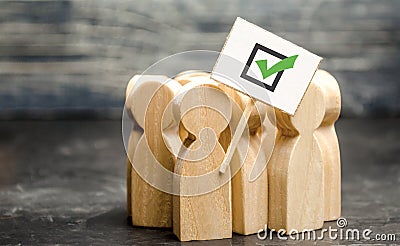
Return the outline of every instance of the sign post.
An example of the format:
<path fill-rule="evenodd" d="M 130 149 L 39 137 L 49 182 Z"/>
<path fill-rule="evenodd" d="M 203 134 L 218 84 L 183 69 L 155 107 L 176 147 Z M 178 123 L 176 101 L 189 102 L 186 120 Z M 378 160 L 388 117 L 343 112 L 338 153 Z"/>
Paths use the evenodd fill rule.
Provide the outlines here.
<path fill-rule="evenodd" d="M 322 58 L 247 21 L 238 17 L 235 22 L 229 34 L 225 44 L 211 74 L 211 78 L 216 80 L 246 94 L 255 99 L 277 108 L 293 116 L 304 95 L 313 76 L 318 68 Z M 252 103 L 249 103 L 246 107 L 234 134 L 230 145 L 227 150 L 225 158 L 220 168 L 220 172 L 224 173 L 232 158 L 234 152 L 247 123 L 249 117 L 251 113 Z"/>

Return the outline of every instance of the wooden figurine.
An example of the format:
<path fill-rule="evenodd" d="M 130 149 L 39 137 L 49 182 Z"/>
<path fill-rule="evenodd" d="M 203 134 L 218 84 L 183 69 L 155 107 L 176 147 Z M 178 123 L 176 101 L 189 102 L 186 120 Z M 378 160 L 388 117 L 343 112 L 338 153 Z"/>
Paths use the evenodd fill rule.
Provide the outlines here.
<path fill-rule="evenodd" d="M 202 71 L 194 70 L 188 70 L 190 71 L 185 71 L 180 73 L 176 75 L 174 79 L 180 83 L 182 85 L 184 85 L 193 81 L 194 78 L 201 78 L 199 79 L 209 78 L 210 76 L 210 74 L 206 72 Z"/>
<path fill-rule="evenodd" d="M 133 156 L 138 142 L 143 133 L 143 129 L 136 123 L 131 111 L 132 105 L 132 98 L 130 95 L 134 86 L 138 81 L 141 76 L 140 75 L 136 75 L 132 77 L 127 86 L 126 93 L 126 97 L 125 103 L 126 111 L 133 122 L 132 127 L 128 141 L 127 152 L 127 177 L 126 181 L 127 187 L 127 208 L 128 216 L 131 216 L 131 211 L 132 207 L 131 202 L 131 179 L 132 165 L 131 160 L 133 160 Z"/>
<path fill-rule="evenodd" d="M 126 107 L 135 123 L 129 139 L 127 169 L 128 209 L 133 225 L 152 227 L 173 227 L 173 231 L 181 241 L 202 240 L 230 238 L 234 232 L 246 235 L 256 233 L 267 224 L 269 228 L 277 231 L 282 229 L 288 234 L 321 228 L 324 221 L 334 220 L 340 217 L 341 202 L 340 189 L 340 152 L 334 125 L 340 114 L 340 91 L 336 80 L 327 72 L 318 69 L 294 117 L 253 100 L 247 96 L 212 80 L 208 73 L 195 71 L 179 74 L 175 79 L 165 83 L 169 79 L 164 76 L 135 76 L 127 86 Z M 232 141 L 232 136 L 242 119 L 246 129 L 239 139 L 226 173 L 218 172 Z M 145 179 L 162 179 L 155 164 L 177 174 L 173 180 L 163 180 L 176 195 L 171 195 L 152 186 Z M 267 170 L 262 169 L 269 158 Z M 171 154 L 171 146 L 178 150 Z"/>
<path fill-rule="evenodd" d="M 177 116 L 185 129 L 190 133 L 190 139 L 186 142 L 187 152 L 177 158 L 175 173 L 181 175 L 179 179 L 175 180 L 177 194 L 173 199 L 173 232 L 182 241 L 219 239 L 224 238 L 231 238 L 232 233 L 231 195 L 230 172 L 220 175 L 218 169 L 224 157 L 225 153 L 222 147 L 218 141 L 218 137 L 227 126 L 231 116 L 231 106 L 228 97 L 210 79 L 202 78 L 202 84 L 195 82 L 189 82 L 195 84 L 191 89 L 189 83 L 184 86 L 189 87 L 179 99 L 175 101 Z M 209 189 L 216 185 L 217 189 Z M 197 178 L 198 182 L 193 177 Z"/>
<path fill-rule="evenodd" d="M 323 82 L 319 81 L 320 76 L 315 76 L 309 86 L 294 116 L 291 116 L 279 110 L 275 110 L 278 133 L 274 150 L 268 165 L 269 195 L 269 214 L 268 227 L 277 231 L 282 229 L 288 234 L 296 233 L 301 231 L 318 229 L 323 226 L 324 216 L 324 191 L 323 168 L 323 150 L 316 136 L 316 131 L 323 122 L 324 115 L 326 110 Z"/>
<path fill-rule="evenodd" d="M 339 86 L 335 78 L 327 72 L 322 70 L 319 70 L 314 77 L 316 81 L 320 81 L 322 89 L 324 93 L 325 114 L 321 125 L 315 132 L 316 137 L 322 150 L 323 168 L 324 166 L 324 220 L 327 221 L 335 220 L 339 218 L 341 214 L 341 178 L 340 155 L 339 145 L 334 125 L 340 115 L 341 105 L 340 91 Z"/>
<path fill-rule="evenodd" d="M 260 228 L 264 228 L 268 221 L 268 187 L 266 166 L 267 162 L 266 155 L 262 147 L 260 134 L 263 120 L 265 120 L 267 105 L 259 103 L 252 103 L 252 111 L 248 121 L 247 128 L 241 137 L 229 166 L 232 176 L 232 215 L 233 221 L 232 228 L 233 232 L 245 235 L 253 234 L 258 232 Z M 233 107 L 232 108 L 231 131 L 225 133 L 235 132 L 237 126 L 245 108 L 250 102 L 251 98 L 243 94 L 225 86 L 221 85 L 223 89 L 231 98 Z M 230 136 L 223 139 L 224 147 L 230 144 Z M 251 177 L 253 172 L 258 172 L 255 177 Z"/>
<path fill-rule="evenodd" d="M 131 193 L 132 179 L 131 175 L 132 171 L 132 165 L 131 160 L 133 160 L 134 153 L 139 140 L 143 133 L 143 131 L 138 127 L 134 126 L 131 131 L 129 138 L 127 154 L 128 155 L 127 162 L 127 208 L 128 216 L 132 216 L 132 198 Z"/>
<path fill-rule="evenodd" d="M 137 141 L 137 136 L 129 138 L 136 139 L 129 143 L 136 146 L 131 159 L 133 166 L 131 170 L 131 208 L 132 224 L 137 226 L 158 227 L 172 227 L 172 195 L 159 190 L 148 183 L 147 179 L 157 179 L 160 174 L 158 169 L 153 167 L 160 165 L 173 173 L 174 167 L 173 159 L 164 142 L 162 136 L 162 125 L 167 123 L 162 122 L 163 113 L 167 105 L 170 103 L 181 86 L 178 82 L 172 80 L 167 82 L 168 78 L 164 76 L 149 76 L 141 76 L 132 81 L 133 85 L 129 85 L 128 88 L 132 88 L 127 100 L 128 107 L 138 125 L 142 128 L 144 132 Z M 132 155 L 132 148 L 128 148 L 128 155 Z"/>

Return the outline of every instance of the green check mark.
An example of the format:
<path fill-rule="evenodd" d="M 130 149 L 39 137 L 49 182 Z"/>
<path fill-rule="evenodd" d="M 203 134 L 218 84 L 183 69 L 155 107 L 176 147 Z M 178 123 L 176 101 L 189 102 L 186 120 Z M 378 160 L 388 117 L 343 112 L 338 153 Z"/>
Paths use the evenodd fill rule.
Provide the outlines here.
<path fill-rule="evenodd" d="M 271 75 L 287 69 L 293 68 L 295 62 L 298 56 L 299 55 L 293 55 L 295 56 L 288 57 L 282 60 L 274 65 L 270 68 L 268 70 L 267 65 L 267 60 L 260 60 L 256 61 L 256 63 L 258 66 L 262 74 L 263 78 L 264 79 L 270 76 Z"/>

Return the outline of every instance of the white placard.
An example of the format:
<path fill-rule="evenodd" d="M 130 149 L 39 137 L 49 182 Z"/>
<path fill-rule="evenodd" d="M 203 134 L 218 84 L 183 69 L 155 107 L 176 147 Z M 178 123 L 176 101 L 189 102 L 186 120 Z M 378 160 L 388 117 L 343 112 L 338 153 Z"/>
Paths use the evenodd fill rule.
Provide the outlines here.
<path fill-rule="evenodd" d="M 308 86 L 322 59 L 322 58 L 296 45 L 273 34 L 243 19 L 238 17 L 233 26 L 222 50 L 219 58 L 214 67 L 211 77 L 216 80 L 243 92 L 256 99 L 271 105 L 293 115 L 297 108 Z"/>

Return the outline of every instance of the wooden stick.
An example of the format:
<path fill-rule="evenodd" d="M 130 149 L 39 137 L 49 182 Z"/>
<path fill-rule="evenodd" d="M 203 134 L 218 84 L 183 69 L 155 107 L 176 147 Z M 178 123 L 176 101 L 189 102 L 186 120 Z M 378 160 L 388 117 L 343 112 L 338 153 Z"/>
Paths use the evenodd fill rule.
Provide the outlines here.
<path fill-rule="evenodd" d="M 250 100 L 247 105 L 239 122 L 233 137 L 230 144 L 227 149 L 225 157 L 220 167 L 220 168 L 219 172 L 223 174 L 225 173 L 227 167 L 231 161 L 237 146 L 244 131 L 247 124 L 249 118 L 252 112 L 254 103 L 253 100 Z"/>
<path fill-rule="evenodd" d="M 243 235 L 247 235 L 257 233 L 260 228 L 264 228 L 268 220 L 268 188 L 267 171 L 264 169 L 267 163 L 266 154 L 261 146 L 262 141 L 262 137 L 260 133 L 264 131 L 262 123 L 265 119 L 267 112 L 267 105 L 260 102 L 255 102 L 252 112 L 247 123 L 249 131 L 245 131 L 241 137 L 226 173 L 230 170 L 233 177 L 231 181 L 232 189 L 232 231 Z M 237 126 L 243 114 L 244 109 L 251 99 L 246 95 L 236 91 L 228 87 L 222 87 L 232 100 L 232 115 L 230 123 L 233 127 Z M 228 131 L 224 132 L 227 136 L 220 137 L 219 141 L 225 146 L 225 151 L 230 144 L 232 135 L 230 131 L 235 132 L 235 128 L 231 129 L 228 127 Z M 266 139 L 272 139 L 270 134 Z M 271 124 L 271 128 L 275 127 Z M 243 108 L 239 107 L 243 105 Z M 253 178 L 251 178 L 254 172 Z"/>

